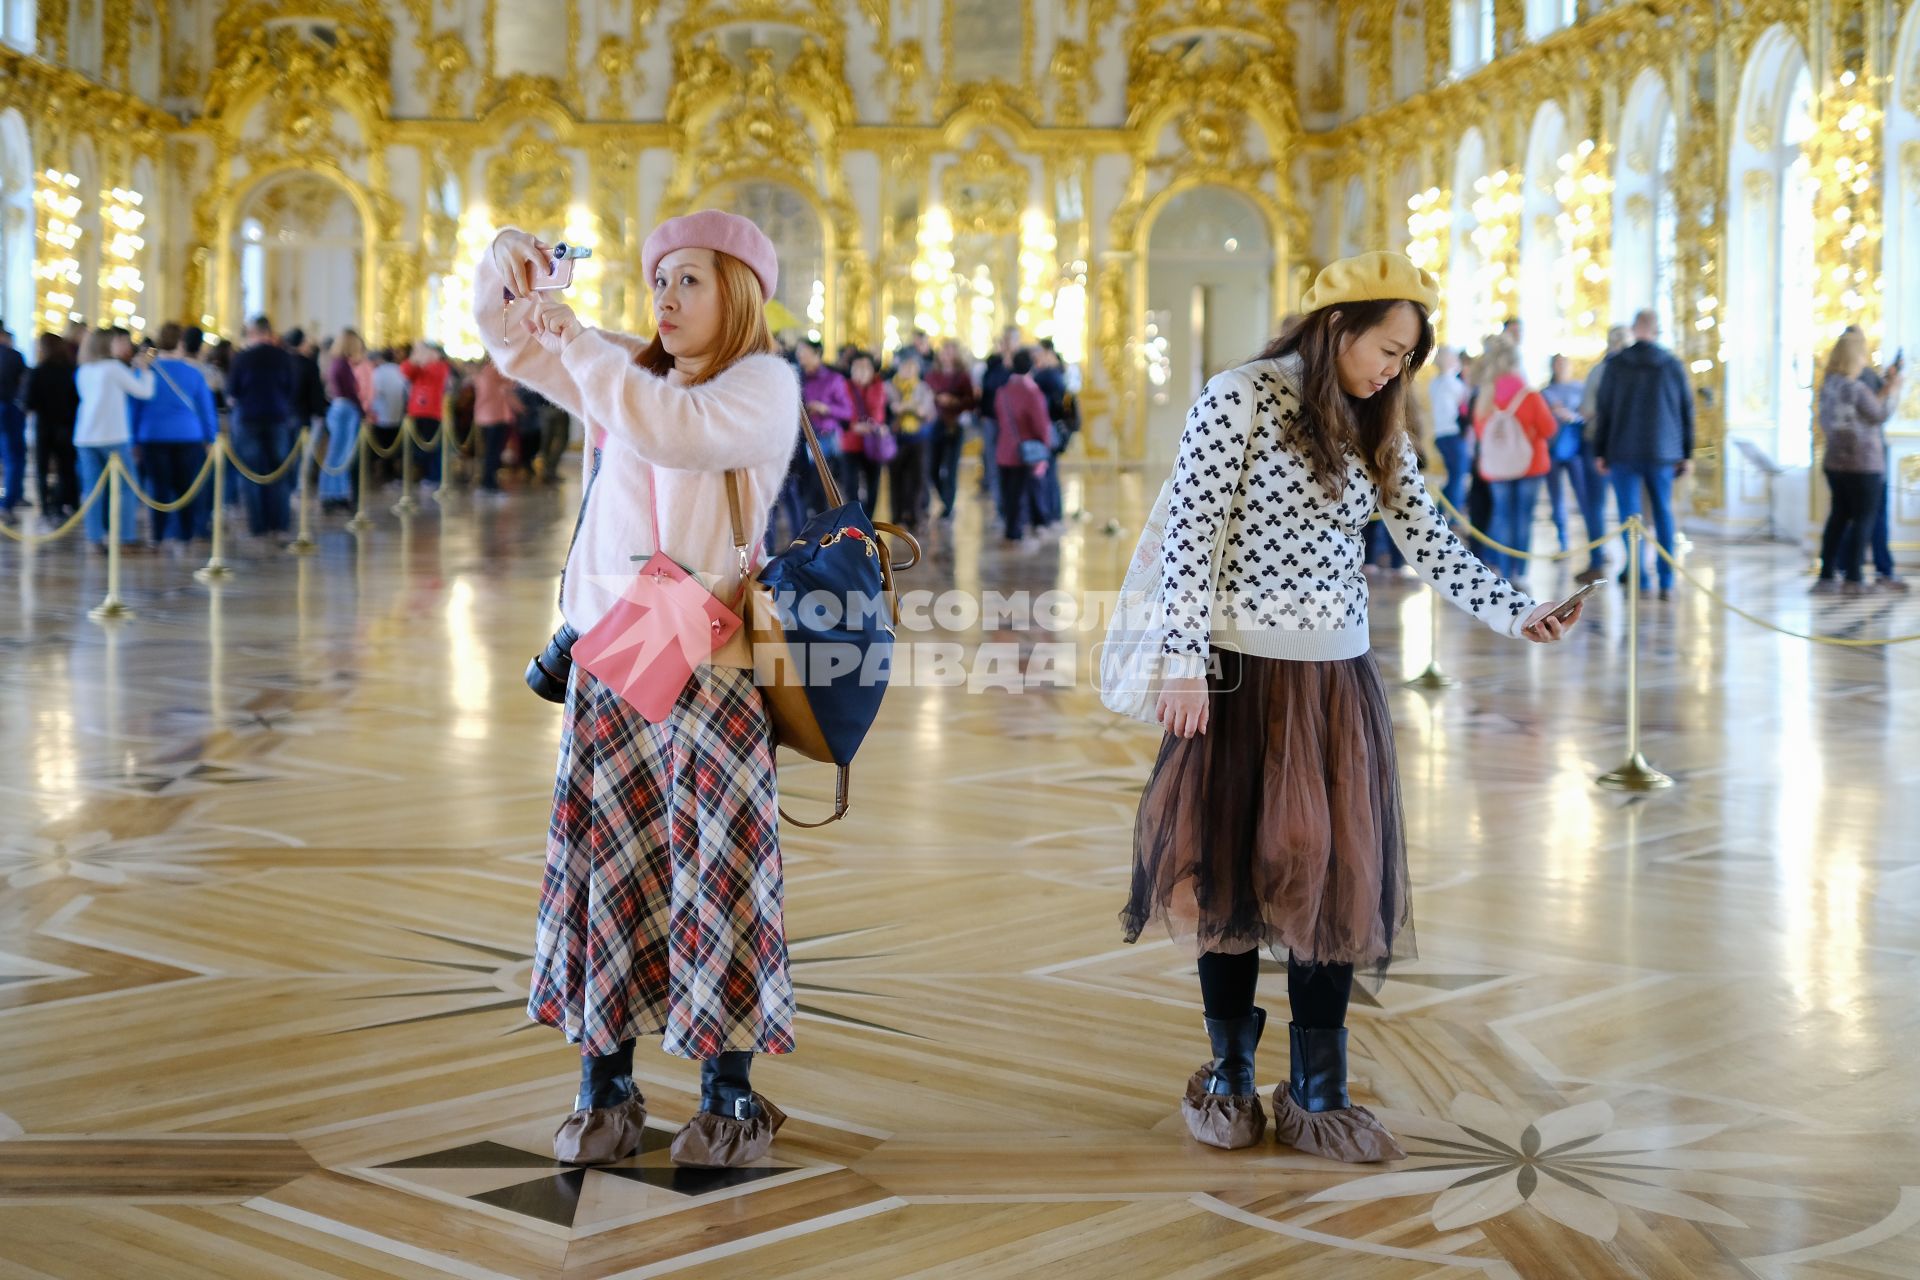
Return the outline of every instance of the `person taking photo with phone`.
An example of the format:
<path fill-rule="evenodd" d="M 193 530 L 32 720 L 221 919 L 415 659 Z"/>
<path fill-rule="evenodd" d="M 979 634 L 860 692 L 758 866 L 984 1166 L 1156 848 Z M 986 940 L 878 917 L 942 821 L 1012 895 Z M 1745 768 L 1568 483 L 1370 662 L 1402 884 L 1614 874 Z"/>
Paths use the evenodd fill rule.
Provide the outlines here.
<path fill-rule="evenodd" d="M 665 1052 L 701 1062 L 699 1110 L 674 1139 L 671 1156 L 680 1165 L 735 1166 L 763 1158 L 785 1117 L 749 1081 L 753 1055 L 793 1052 L 795 1006 L 785 934 L 774 756 L 770 726 L 743 628 L 694 670 L 664 723 L 650 723 L 609 687 L 576 665 L 568 679 L 528 1014 L 581 1047 L 581 1075 L 573 1112 L 556 1131 L 555 1155 L 574 1165 L 618 1161 L 639 1150 L 646 1106 L 631 1072 L 637 1038 L 659 1036 Z M 586 327 L 554 292 L 535 290 L 551 272 L 550 246 L 515 228 L 501 231 L 476 271 L 475 320 L 498 368 L 589 423 L 588 440 L 600 440 L 562 580 L 561 611 L 568 627 L 583 635 L 602 619 L 655 552 L 673 559 L 723 602 L 737 598 L 745 572 L 731 534 L 726 473 L 738 471 L 745 529 L 763 531 L 800 431 L 799 384 L 768 333 L 763 307 L 778 283 L 773 243 L 748 219 L 712 209 L 665 221 L 644 240 L 642 258 L 658 327 L 650 339 Z"/>
<path fill-rule="evenodd" d="M 1223 1149 L 1256 1144 L 1268 1125 L 1256 1088 L 1255 1056 L 1267 1015 L 1254 1003 L 1262 948 L 1288 963 L 1290 1073 L 1273 1097 L 1278 1139 L 1303 1152 L 1356 1163 L 1400 1158 L 1400 1145 L 1347 1091 L 1347 1010 L 1356 970 L 1380 977 L 1389 961 L 1414 955 L 1405 836 L 1390 709 L 1370 647 L 1363 533 L 1377 511 L 1416 571 L 1447 599 L 1502 635 L 1550 644 L 1579 620 L 1579 604 L 1563 618 L 1495 575 L 1458 540 L 1423 486 L 1406 418 L 1407 388 L 1435 346 L 1429 315 L 1440 300 L 1435 278 L 1399 254 L 1373 252 L 1327 266 L 1302 301 L 1302 315 L 1253 361 L 1213 377 L 1190 412 L 1179 445 L 1162 556 L 1168 618 L 1158 718 L 1166 732 L 1136 815 L 1131 896 L 1121 916 L 1127 942 L 1155 923 L 1195 949 L 1212 1059 L 1188 1081 L 1182 1111 L 1193 1138 Z"/>

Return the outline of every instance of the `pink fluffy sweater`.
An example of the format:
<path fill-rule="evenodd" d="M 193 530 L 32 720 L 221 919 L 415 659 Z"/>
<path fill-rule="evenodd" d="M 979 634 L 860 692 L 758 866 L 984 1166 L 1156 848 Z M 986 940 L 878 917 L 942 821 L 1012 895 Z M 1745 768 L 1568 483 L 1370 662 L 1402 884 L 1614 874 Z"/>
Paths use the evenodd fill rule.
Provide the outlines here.
<path fill-rule="evenodd" d="M 701 386 L 689 387 L 676 371 L 663 379 L 632 363 L 646 342 L 633 336 L 588 328 L 556 356 L 524 329 L 531 302 L 518 300 L 506 309 L 503 341 L 502 280 L 487 253 L 476 267 L 475 317 L 482 341 L 501 370 L 587 422 L 590 439 L 604 437 L 601 470 L 591 490 L 567 564 L 562 613 L 582 633 L 599 620 L 623 586 L 653 551 L 648 508 L 649 475 L 656 479 L 662 549 L 731 605 L 741 580 L 729 519 L 724 472 L 743 470 L 743 511 L 750 548 L 758 547 L 799 435 L 799 385 L 792 368 L 777 355 L 749 356 Z"/>

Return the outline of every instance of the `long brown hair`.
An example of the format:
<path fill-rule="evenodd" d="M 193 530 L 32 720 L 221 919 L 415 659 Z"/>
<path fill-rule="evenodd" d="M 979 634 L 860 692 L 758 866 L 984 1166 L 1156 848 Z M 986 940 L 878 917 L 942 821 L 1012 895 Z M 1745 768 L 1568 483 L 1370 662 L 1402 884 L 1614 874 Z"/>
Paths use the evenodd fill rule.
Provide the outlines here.
<path fill-rule="evenodd" d="M 690 380 L 689 386 L 710 381 L 747 356 L 775 352 L 776 346 L 765 317 L 764 300 L 758 278 L 741 260 L 725 252 L 713 250 L 722 314 L 714 351 L 702 372 Z M 662 378 L 676 366 L 657 333 L 636 358 L 636 363 Z"/>
<path fill-rule="evenodd" d="M 1326 306 L 1294 320 L 1257 358 L 1263 360 L 1297 354 L 1302 359 L 1301 392 L 1304 412 L 1288 444 L 1305 458 L 1313 477 L 1329 495 L 1337 497 L 1343 491 L 1348 449 L 1359 456 L 1379 491 L 1383 505 L 1398 499 L 1399 455 L 1407 438 L 1406 404 L 1411 382 L 1432 353 L 1436 339 L 1426 308 L 1408 300 L 1379 300 Z M 1419 337 L 1400 374 L 1376 395 L 1363 400 L 1348 395 L 1339 382 L 1337 362 L 1343 339 L 1357 339 L 1383 322 L 1396 306 L 1411 306 L 1419 322 Z"/>

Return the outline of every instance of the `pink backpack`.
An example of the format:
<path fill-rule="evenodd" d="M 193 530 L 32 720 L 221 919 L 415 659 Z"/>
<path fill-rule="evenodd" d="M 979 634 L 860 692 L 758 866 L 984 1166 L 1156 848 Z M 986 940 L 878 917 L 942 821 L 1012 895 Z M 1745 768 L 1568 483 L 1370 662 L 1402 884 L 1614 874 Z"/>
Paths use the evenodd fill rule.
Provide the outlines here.
<path fill-rule="evenodd" d="M 1478 446 L 1480 471 L 1483 478 L 1490 481 L 1505 481 L 1525 477 L 1533 468 L 1535 457 L 1534 445 L 1517 416 L 1517 412 L 1529 393 L 1524 386 L 1510 404 L 1504 407 L 1496 404 L 1486 421 Z"/>

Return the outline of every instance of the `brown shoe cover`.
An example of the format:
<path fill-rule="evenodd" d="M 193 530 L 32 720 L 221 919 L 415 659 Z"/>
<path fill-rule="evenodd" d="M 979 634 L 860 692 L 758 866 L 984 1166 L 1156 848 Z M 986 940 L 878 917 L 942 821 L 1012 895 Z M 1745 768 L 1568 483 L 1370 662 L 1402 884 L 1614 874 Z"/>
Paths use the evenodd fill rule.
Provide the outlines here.
<path fill-rule="evenodd" d="M 1250 1147 L 1262 1141 L 1267 1127 L 1267 1117 L 1258 1094 L 1239 1096 L 1208 1094 L 1205 1089 L 1212 1071 L 1210 1063 L 1201 1067 L 1189 1080 L 1182 1103 L 1181 1110 L 1191 1136 L 1201 1143 L 1229 1150 Z"/>
<path fill-rule="evenodd" d="M 1366 1108 L 1358 1105 L 1321 1112 L 1309 1112 L 1295 1103 L 1285 1082 L 1277 1087 L 1274 1096 L 1276 1140 L 1303 1152 L 1349 1163 L 1369 1163 L 1403 1159 L 1406 1153 L 1397 1141 Z"/>
<path fill-rule="evenodd" d="M 556 1131 L 553 1144 L 556 1159 L 566 1164 L 583 1165 L 613 1163 L 640 1151 L 646 1115 L 645 1100 L 637 1091 L 632 1098 L 614 1107 L 575 1110 Z"/>
<path fill-rule="evenodd" d="M 699 1111 L 676 1136 L 669 1150 L 674 1164 L 692 1167 L 719 1168 L 742 1167 L 766 1157 L 776 1134 L 788 1119 L 783 1112 L 756 1092 L 752 1098 L 763 1114 L 748 1121 Z"/>

